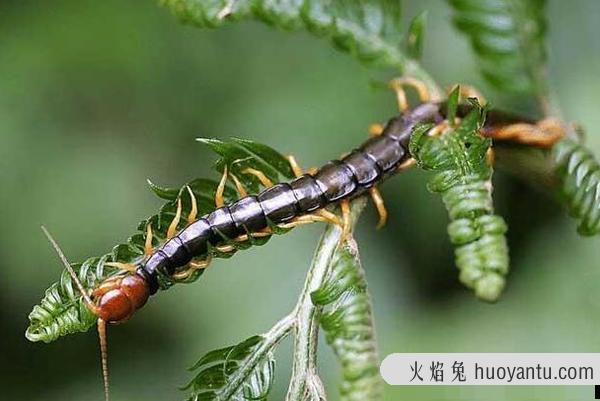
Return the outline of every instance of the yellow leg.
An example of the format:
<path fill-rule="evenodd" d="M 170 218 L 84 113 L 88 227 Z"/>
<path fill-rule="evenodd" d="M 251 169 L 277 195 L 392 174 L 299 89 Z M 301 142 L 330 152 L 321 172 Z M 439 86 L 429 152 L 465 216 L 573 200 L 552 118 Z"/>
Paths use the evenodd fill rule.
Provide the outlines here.
<path fill-rule="evenodd" d="M 302 169 L 297 162 L 294 156 L 292 155 L 288 155 L 287 157 L 290 165 L 295 176 L 299 177 L 303 175 L 303 171 Z"/>
<path fill-rule="evenodd" d="M 321 217 L 328 223 L 337 225 L 342 226 L 343 224 L 340 220 L 337 215 L 325 209 L 320 209 L 316 211 L 312 214 Z"/>
<path fill-rule="evenodd" d="M 242 172 L 246 174 L 251 174 L 255 176 L 261 183 L 264 187 L 268 188 L 273 186 L 274 184 L 264 173 L 258 170 L 252 168 L 248 168 L 242 171 Z"/>
<path fill-rule="evenodd" d="M 287 157 L 290 165 L 295 176 L 298 177 L 302 176 L 304 174 L 303 170 L 297 162 L 294 156 L 292 155 L 288 155 Z M 314 167 L 312 167 L 307 170 L 307 174 L 314 175 L 318 170 L 318 168 Z"/>
<path fill-rule="evenodd" d="M 215 204 L 217 208 L 221 207 L 225 204 L 223 195 L 228 175 L 228 173 L 227 166 L 224 166 L 224 169 L 223 174 L 219 183 L 216 190 L 215 197 Z"/>
<path fill-rule="evenodd" d="M 566 135 L 566 129 L 558 120 L 552 119 L 540 120 L 537 124 L 520 123 L 512 124 L 507 126 L 484 128 L 483 132 L 485 136 L 498 140 L 511 140 L 525 144 L 542 147 L 551 147 L 557 141 Z"/>
<path fill-rule="evenodd" d="M 282 223 L 277 226 L 284 229 L 289 229 L 294 228 L 301 225 L 311 224 L 317 222 L 321 222 L 332 223 L 329 219 L 318 215 L 312 214 L 301 216 L 296 218 L 292 221 L 288 223 Z"/>
<path fill-rule="evenodd" d="M 376 187 L 372 187 L 369 191 L 371 197 L 375 205 L 379 215 L 379 221 L 377 225 L 377 229 L 380 229 L 384 227 L 387 221 L 388 214 L 385 206 L 384 201 L 379 191 Z"/>
<path fill-rule="evenodd" d="M 233 241 L 238 242 L 244 242 L 248 241 L 251 237 L 254 238 L 258 238 L 267 237 L 272 235 L 271 229 L 267 229 L 263 231 L 259 231 L 249 234 L 244 234 L 237 237 L 233 239 Z"/>
<path fill-rule="evenodd" d="M 349 200 L 345 199 L 340 202 L 340 206 L 342 214 L 342 241 L 346 240 L 350 232 L 350 219 L 351 215 L 350 210 L 350 204 Z"/>
<path fill-rule="evenodd" d="M 369 126 L 368 131 L 370 136 L 378 136 L 382 134 L 383 133 L 384 127 L 382 124 L 378 123 L 374 123 Z"/>
<path fill-rule="evenodd" d="M 242 184 L 236 176 L 230 173 L 229 174 L 229 175 L 232 179 L 233 180 L 240 198 L 247 196 L 247 192 L 243 185 Z"/>
<path fill-rule="evenodd" d="M 441 135 L 448 129 L 450 125 L 449 125 L 448 121 L 443 121 L 429 130 L 430 131 L 426 134 L 429 136 L 437 136 Z"/>
<path fill-rule="evenodd" d="M 137 270 L 136 266 L 132 264 L 119 262 L 107 262 L 103 264 L 106 266 L 118 268 L 118 269 L 126 271 L 133 273 Z"/>
<path fill-rule="evenodd" d="M 190 214 L 189 212 L 187 219 L 188 223 L 191 223 L 195 221 L 198 213 L 197 202 L 196 198 L 191 189 L 189 186 L 185 186 L 190 196 L 191 206 Z"/>
<path fill-rule="evenodd" d="M 232 245 L 222 245 L 220 246 L 216 246 L 215 249 L 216 249 L 220 252 L 227 253 L 236 250 L 236 248 Z"/>
<path fill-rule="evenodd" d="M 398 170 L 401 171 L 407 170 L 411 168 L 416 164 L 416 160 L 412 157 L 403 162 L 398 166 Z"/>
<path fill-rule="evenodd" d="M 183 271 L 175 273 L 172 277 L 176 280 L 182 280 L 187 278 L 195 271 L 207 268 L 211 262 L 211 258 L 207 256 L 207 259 L 200 261 L 193 261 L 188 264 L 189 268 Z"/>
<path fill-rule="evenodd" d="M 181 200 L 182 199 L 178 198 L 177 203 L 177 207 L 176 214 L 168 228 L 166 238 L 167 240 L 172 238 L 176 233 L 177 231 L 177 227 L 179 223 L 181 216 L 182 207 L 181 206 Z"/>
<path fill-rule="evenodd" d="M 409 109 L 409 105 L 404 88 L 406 86 L 411 86 L 416 90 L 418 95 L 421 102 L 427 102 L 431 101 L 432 97 L 427 87 L 424 82 L 412 77 L 402 77 L 390 81 L 389 85 L 396 93 L 399 110 L 404 113 Z"/>
<path fill-rule="evenodd" d="M 153 252 L 153 234 L 152 230 L 151 223 L 149 222 L 146 227 L 146 236 L 144 249 L 144 253 L 146 256 L 150 256 Z"/>

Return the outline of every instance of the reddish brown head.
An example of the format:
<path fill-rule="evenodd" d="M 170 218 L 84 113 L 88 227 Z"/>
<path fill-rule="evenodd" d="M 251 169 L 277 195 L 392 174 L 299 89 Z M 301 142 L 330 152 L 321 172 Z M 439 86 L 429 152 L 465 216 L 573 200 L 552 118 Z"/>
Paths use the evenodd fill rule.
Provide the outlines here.
<path fill-rule="evenodd" d="M 108 369 L 107 358 L 107 338 L 106 327 L 107 323 L 121 323 L 126 321 L 140 308 L 145 304 L 150 294 L 150 286 L 144 278 L 133 272 L 109 278 L 93 291 L 91 298 L 88 294 L 59 246 L 49 232 L 42 226 L 43 231 L 54 248 L 76 286 L 88 308 L 98 317 L 97 324 L 100 342 L 102 369 L 104 384 L 105 400 L 109 401 Z"/>
<path fill-rule="evenodd" d="M 121 323 L 126 321 L 140 308 L 145 304 L 150 294 L 150 289 L 147 281 L 137 274 L 133 273 L 122 276 L 116 276 L 105 281 L 91 293 L 95 303 L 95 311 L 99 318 L 108 323 L 115 324 Z"/>

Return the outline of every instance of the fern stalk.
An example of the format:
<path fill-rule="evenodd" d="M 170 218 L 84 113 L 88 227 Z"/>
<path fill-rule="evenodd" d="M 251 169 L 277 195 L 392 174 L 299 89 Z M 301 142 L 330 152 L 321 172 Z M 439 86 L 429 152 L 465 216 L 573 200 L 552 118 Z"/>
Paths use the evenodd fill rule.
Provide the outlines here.
<path fill-rule="evenodd" d="M 402 74 L 417 78 L 425 83 L 433 97 L 442 99 L 443 93 L 434 80 L 417 60 L 418 54 L 408 58 L 401 45 L 403 37 L 400 9 L 400 2 L 396 0 L 376 1 L 372 0 L 352 1 L 284 0 L 263 1 L 259 0 L 161 0 L 161 4 L 169 8 L 182 22 L 205 28 L 216 28 L 232 22 L 247 20 L 256 20 L 272 26 L 286 30 L 306 30 L 315 36 L 327 39 L 337 48 L 350 54 L 362 62 L 394 68 Z"/>
<path fill-rule="evenodd" d="M 306 400 L 326 400 L 325 392 L 317 371 L 317 351 L 320 319 L 323 307 L 314 303 L 311 298 L 311 294 L 321 288 L 330 272 L 332 262 L 343 238 L 341 227 L 334 225 L 327 225 L 318 245 L 303 289 L 295 309 L 296 321 L 294 347 L 294 356 L 292 377 L 286 398 L 287 401 Z M 351 225 L 353 228 L 366 204 L 366 199 L 362 197 L 352 202 L 351 215 Z"/>

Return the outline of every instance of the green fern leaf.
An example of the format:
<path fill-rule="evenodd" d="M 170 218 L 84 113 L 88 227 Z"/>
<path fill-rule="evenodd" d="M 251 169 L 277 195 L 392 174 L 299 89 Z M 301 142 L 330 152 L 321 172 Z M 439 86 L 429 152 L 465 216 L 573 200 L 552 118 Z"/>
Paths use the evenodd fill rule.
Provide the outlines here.
<path fill-rule="evenodd" d="M 322 287 L 312 293 L 311 298 L 314 304 L 324 308 L 320 320 L 326 335 L 326 341 L 332 348 L 342 367 L 342 381 L 340 387 L 341 401 L 378 400 L 382 390 L 379 372 L 379 361 L 374 330 L 373 315 L 370 297 L 367 291 L 367 284 L 355 242 L 351 240 L 338 250 L 333 256 L 329 273 Z"/>
<path fill-rule="evenodd" d="M 106 262 L 119 262 L 137 265 L 143 262 L 145 236 L 147 225 L 151 225 L 154 237 L 154 247 L 158 246 L 165 241 L 167 230 L 176 213 L 177 199 L 182 200 L 182 216 L 186 216 L 192 208 L 186 187 L 190 188 L 197 200 L 199 216 L 215 210 L 215 194 L 219 181 L 201 178 L 190 181 L 181 188 L 163 188 L 149 181 L 150 188 L 158 197 L 167 200 L 158 213 L 139 223 L 137 232 L 124 243 L 116 245 L 111 252 L 100 257 L 94 257 L 73 266 L 85 289 L 90 291 L 111 276 L 123 273 L 116 268 L 105 266 Z M 95 324 L 96 318 L 85 305 L 67 271 L 63 269 L 59 281 L 49 287 L 40 303 L 33 308 L 29 316 L 30 323 L 25 336 L 32 341 L 52 342 L 62 336 L 78 332 L 85 332 Z M 227 142 L 212 139 L 202 141 L 221 156 L 216 165 L 217 171 L 222 171 L 225 164 L 251 192 L 258 192 L 261 187 L 260 182 L 254 176 L 244 172 L 247 167 L 262 171 L 271 181 L 276 182 L 293 178 L 293 173 L 284 156 L 267 146 L 246 140 L 237 139 Z M 237 249 L 244 249 L 252 245 L 262 245 L 271 237 L 264 237 L 243 243 L 238 242 L 232 243 Z M 225 188 L 224 195 L 225 202 L 230 203 L 237 199 L 238 195 L 234 187 L 228 184 Z M 159 282 L 161 289 L 167 289 L 175 283 L 171 277 L 160 275 Z M 184 282 L 193 282 L 202 274 L 204 270 L 198 270 Z M 231 257 L 233 252 L 220 253 L 213 249 L 213 257 Z M 277 234 L 287 232 L 274 226 L 273 232 Z M 185 227 L 186 223 L 183 218 L 178 229 Z"/>
<path fill-rule="evenodd" d="M 557 167 L 558 176 L 562 181 L 562 196 L 569 209 L 571 216 L 579 220 L 578 232 L 585 236 L 592 236 L 600 233 L 600 165 L 590 150 L 585 148 L 572 139 L 563 139 L 554 145 L 553 152 Z"/>
<path fill-rule="evenodd" d="M 545 70 L 546 52 L 544 40 L 546 32 L 545 7 L 545 0 L 448 0 L 455 12 L 454 20 L 455 26 L 469 37 L 472 47 L 477 55 L 481 71 L 485 79 L 496 88 L 518 94 L 542 95 L 547 93 L 547 87 Z"/>
<path fill-rule="evenodd" d="M 505 276 L 508 272 L 509 257 L 505 236 L 507 227 L 503 219 L 493 213 L 492 190 L 491 178 L 493 170 L 485 158 L 492 141 L 479 135 L 479 130 L 484 123 L 485 112 L 476 107 L 461 121 L 459 126 L 439 136 L 427 136 L 430 126 L 419 127 L 412 136 L 409 149 L 421 168 L 436 172 L 428 184 L 429 191 L 440 193 L 451 220 L 447 230 L 451 240 L 456 247 L 455 254 L 456 264 L 460 271 L 460 280 L 467 286 L 474 289 L 476 295 L 481 299 L 488 301 L 496 301 L 505 286 Z"/>
<path fill-rule="evenodd" d="M 215 28 L 231 21 L 255 19 L 283 29 L 306 29 L 317 36 L 326 38 L 338 48 L 353 55 L 364 62 L 374 62 L 404 70 L 408 61 L 400 48 L 403 37 L 400 2 L 393 0 L 354 0 L 344 1 L 318 0 L 209 0 L 162 0 L 162 4 L 168 6 L 182 21 L 202 27 Z"/>
<path fill-rule="evenodd" d="M 274 380 L 275 360 L 270 348 L 264 347 L 265 339 L 261 336 L 254 336 L 239 344 L 210 352 L 200 359 L 190 370 L 199 372 L 183 390 L 192 390 L 187 401 L 253 401 L 266 400 Z"/>
<path fill-rule="evenodd" d="M 423 50 L 423 45 L 426 27 L 427 15 L 426 11 L 417 16 L 412 20 L 410 25 L 406 42 L 406 49 L 407 55 L 413 59 L 418 60 L 421 58 Z"/>

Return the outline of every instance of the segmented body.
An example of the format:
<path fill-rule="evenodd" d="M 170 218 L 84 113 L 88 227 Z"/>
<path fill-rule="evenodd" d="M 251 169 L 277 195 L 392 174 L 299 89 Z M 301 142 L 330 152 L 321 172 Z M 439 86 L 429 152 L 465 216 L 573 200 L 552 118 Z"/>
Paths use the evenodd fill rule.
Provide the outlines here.
<path fill-rule="evenodd" d="M 357 149 L 341 159 L 329 163 L 312 175 L 305 175 L 293 181 L 294 174 L 288 162 L 281 154 L 266 146 L 241 140 L 230 143 L 208 140 L 203 141 L 223 157 L 217 164 L 218 169 L 229 166 L 254 195 L 244 196 L 238 200 L 235 189 L 226 185 L 223 194 L 226 205 L 214 210 L 214 196 L 218 183 L 211 180 L 202 179 L 194 180 L 182 188 L 165 189 L 151 184 L 152 191 L 167 201 L 158 214 L 142 222 L 138 228 L 141 232 L 134 235 L 125 243 L 117 245 L 112 252 L 101 257 L 89 258 L 82 265 L 72 265 L 84 287 L 91 291 L 113 277 L 131 274 L 111 264 L 117 262 L 132 266 L 148 286 L 149 293 L 153 294 L 159 289 L 165 289 L 178 282 L 193 282 L 203 273 L 203 269 L 189 269 L 188 262 L 232 255 L 234 251 L 265 243 L 274 234 L 283 233 L 304 215 L 314 213 L 324 207 L 364 193 L 398 171 L 398 167 L 409 158 L 408 143 L 415 127 L 426 122 L 437 123 L 443 121 L 447 111 L 446 103 L 426 103 L 390 120 L 381 134 L 368 140 Z M 30 322 L 26 335 L 32 341 L 51 342 L 64 335 L 87 330 L 95 323 L 96 317 L 85 304 L 71 277 L 64 271 L 59 282 L 50 287 L 38 306 L 36 305 L 29 316 Z M 178 199 L 182 202 L 184 214 L 191 210 L 190 198 L 183 196 L 190 187 L 197 200 L 198 212 L 204 216 L 187 224 L 181 221 L 174 236 L 168 240 L 167 231 L 175 216 Z M 480 132 L 485 135 L 500 126 L 524 120 L 518 117 L 494 112 L 488 114 L 486 128 Z M 243 175 L 246 167 L 263 171 L 272 182 L 280 183 L 260 191 L 261 182 Z M 456 262 L 473 260 L 473 255 L 484 255 L 470 247 L 464 247 L 469 251 Z M 151 255 L 146 250 L 149 226 L 153 232 Z M 473 107 L 466 105 L 458 108 L 457 116 L 464 117 Z M 478 225 L 478 232 L 496 227 L 488 225 Z M 459 223 L 452 223 L 451 232 L 459 228 Z M 503 249 L 499 242 L 497 249 Z M 268 159 L 269 163 L 259 162 Z M 485 241 L 476 244 L 486 245 Z"/>
<path fill-rule="evenodd" d="M 229 205 L 221 207 L 193 222 L 156 250 L 138 270 L 138 273 L 150 283 L 153 293 L 158 287 L 157 278 L 159 274 L 172 275 L 179 267 L 187 265 L 193 258 L 208 254 L 211 247 L 215 247 L 241 235 L 259 232 L 270 226 L 289 222 L 300 216 L 308 214 L 338 201 L 358 196 L 396 171 L 401 163 L 410 157 L 407 146 L 413 129 L 417 124 L 429 121 L 442 120 L 438 104 L 424 104 L 404 115 L 391 119 L 381 134 L 368 140 L 358 148 L 340 160 L 331 161 L 312 175 L 306 174 L 288 183 L 279 183 L 255 195 L 246 196 Z"/>

